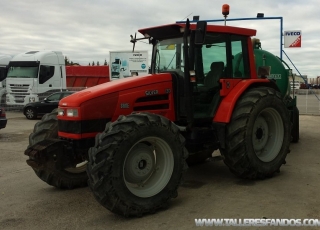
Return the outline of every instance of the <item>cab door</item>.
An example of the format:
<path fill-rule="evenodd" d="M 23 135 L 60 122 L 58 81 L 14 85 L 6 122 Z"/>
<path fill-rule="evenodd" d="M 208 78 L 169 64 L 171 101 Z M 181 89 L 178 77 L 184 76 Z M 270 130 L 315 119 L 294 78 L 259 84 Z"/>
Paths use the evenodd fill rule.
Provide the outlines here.
<path fill-rule="evenodd" d="M 208 118 L 212 120 L 219 106 L 221 99 L 227 95 L 221 94 L 222 82 L 228 82 L 233 87 L 243 79 L 247 79 L 250 78 L 250 71 L 248 51 L 248 36 L 243 36 L 230 34 L 216 33 L 207 33 L 204 44 L 200 47 L 197 48 L 195 62 L 196 75 L 200 77 L 194 88 L 194 118 L 197 119 Z M 201 61 L 197 60 L 201 57 Z"/>

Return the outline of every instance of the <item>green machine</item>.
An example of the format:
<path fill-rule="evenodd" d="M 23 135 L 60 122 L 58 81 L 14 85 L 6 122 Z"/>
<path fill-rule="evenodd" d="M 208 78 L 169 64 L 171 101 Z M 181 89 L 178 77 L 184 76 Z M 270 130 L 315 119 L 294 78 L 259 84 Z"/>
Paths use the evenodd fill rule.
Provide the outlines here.
<path fill-rule="evenodd" d="M 292 71 L 288 65 L 282 60 L 278 57 L 271 53 L 261 48 L 261 43 L 259 39 L 253 39 L 252 41 L 253 45 L 255 60 L 256 69 L 259 77 L 266 77 L 270 79 L 274 80 L 281 93 L 282 97 L 291 113 L 292 129 L 292 142 L 298 142 L 299 138 L 299 111 L 297 107 L 297 99 L 295 95 L 291 95 L 291 87 L 289 83 L 289 79 L 292 75 Z"/>

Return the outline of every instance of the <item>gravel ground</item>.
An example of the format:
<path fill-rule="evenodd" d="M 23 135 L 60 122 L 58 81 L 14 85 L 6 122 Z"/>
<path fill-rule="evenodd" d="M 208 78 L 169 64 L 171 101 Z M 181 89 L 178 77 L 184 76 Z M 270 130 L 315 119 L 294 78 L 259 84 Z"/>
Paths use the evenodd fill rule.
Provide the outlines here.
<path fill-rule="evenodd" d="M 249 181 L 236 178 L 221 161 L 211 161 L 189 168 L 184 184 L 179 188 L 179 196 L 171 202 L 169 208 L 141 218 L 128 219 L 114 215 L 103 207 L 96 201 L 88 188 L 77 189 L 68 191 L 55 189 L 40 180 L 26 163 L 27 157 L 23 154 L 28 144 L 28 136 L 32 132 L 34 124 L 40 120 L 31 121 L 26 119 L 20 112 L 7 111 L 8 123 L 5 129 L 0 130 L 0 155 L 1 159 L 0 176 L 0 229 L 4 230 L 29 229 L 39 230 L 48 229 L 140 229 L 197 229 L 194 218 L 302 218 L 318 219 L 320 215 L 320 201 L 318 197 L 320 185 L 319 175 L 320 150 L 320 116 L 310 116 L 304 115 L 300 117 L 300 142 L 291 146 L 291 152 L 287 158 L 287 164 L 281 168 L 281 172 L 270 179 L 259 181 Z M 247 229 L 256 229 L 256 227 L 250 227 Z M 269 229 L 268 226 L 261 229 Z M 313 229 L 312 226 L 305 229 Z"/>

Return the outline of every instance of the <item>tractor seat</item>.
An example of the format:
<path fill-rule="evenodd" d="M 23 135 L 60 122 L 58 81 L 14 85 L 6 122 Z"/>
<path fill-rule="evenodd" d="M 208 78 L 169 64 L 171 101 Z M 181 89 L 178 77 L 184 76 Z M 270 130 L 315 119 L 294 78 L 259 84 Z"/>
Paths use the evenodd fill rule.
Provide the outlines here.
<path fill-rule="evenodd" d="M 210 70 L 206 76 L 204 80 L 204 86 L 199 88 L 198 89 L 200 93 L 195 97 L 194 112 L 194 116 L 196 119 L 199 118 L 207 118 L 211 117 L 212 118 L 216 110 L 219 103 L 220 98 L 220 94 L 219 89 L 220 89 L 220 85 L 219 81 L 221 76 L 223 75 L 224 69 L 224 63 L 222 62 L 212 62 L 210 68 Z"/>
<path fill-rule="evenodd" d="M 205 87 L 209 88 L 218 87 L 219 85 L 219 81 L 221 76 L 222 76 L 224 69 L 224 63 L 222 62 L 212 62 L 210 67 L 210 71 L 207 74 L 204 80 L 204 83 Z"/>

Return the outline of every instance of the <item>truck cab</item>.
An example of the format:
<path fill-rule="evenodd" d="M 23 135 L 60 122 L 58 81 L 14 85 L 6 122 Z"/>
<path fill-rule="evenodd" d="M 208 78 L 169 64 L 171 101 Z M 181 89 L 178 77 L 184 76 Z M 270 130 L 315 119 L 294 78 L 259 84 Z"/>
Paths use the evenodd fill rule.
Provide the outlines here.
<path fill-rule="evenodd" d="M 8 55 L 0 55 L 0 104 L 3 105 L 5 104 L 6 88 L 6 80 L 8 65 L 12 57 Z"/>
<path fill-rule="evenodd" d="M 7 76 L 7 83 L 6 87 L 7 91 L 6 102 L 9 105 L 23 106 L 31 102 L 42 100 L 51 93 L 66 89 L 66 75 L 64 58 L 61 51 L 31 51 L 23 53 L 17 55 L 10 61 Z"/>
<path fill-rule="evenodd" d="M 111 72 L 111 77 L 115 79 L 120 79 L 124 78 L 124 72 L 127 71 L 128 71 L 127 60 L 122 60 L 122 59 L 118 57 L 117 56 L 113 62 L 112 61 Z"/>

